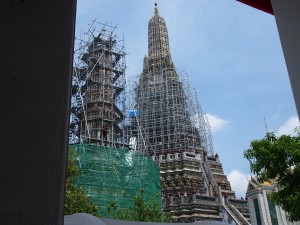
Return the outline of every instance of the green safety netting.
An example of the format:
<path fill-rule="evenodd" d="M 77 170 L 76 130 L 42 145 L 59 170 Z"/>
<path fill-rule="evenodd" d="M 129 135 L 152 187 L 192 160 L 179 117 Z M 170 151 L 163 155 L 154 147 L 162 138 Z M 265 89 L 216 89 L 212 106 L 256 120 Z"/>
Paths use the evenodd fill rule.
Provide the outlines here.
<path fill-rule="evenodd" d="M 134 202 L 134 196 L 138 193 L 140 189 L 144 189 L 144 195 L 146 201 L 156 197 L 161 205 L 160 198 L 156 196 L 160 191 L 160 175 L 159 168 L 153 160 L 149 156 L 131 151 L 124 148 L 105 147 L 89 144 L 75 144 L 74 148 L 78 154 L 79 165 L 82 173 L 78 180 L 78 185 L 82 186 L 85 192 L 92 200 L 98 208 L 100 215 L 106 217 L 110 216 L 107 211 L 107 206 L 110 202 L 114 202 L 122 209 L 133 206 Z"/>

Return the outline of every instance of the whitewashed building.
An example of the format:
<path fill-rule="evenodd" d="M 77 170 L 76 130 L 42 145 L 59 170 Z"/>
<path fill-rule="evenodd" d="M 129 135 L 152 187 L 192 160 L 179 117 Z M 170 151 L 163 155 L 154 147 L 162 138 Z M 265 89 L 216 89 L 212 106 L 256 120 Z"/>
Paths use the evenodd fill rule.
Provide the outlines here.
<path fill-rule="evenodd" d="M 286 213 L 283 209 L 273 203 L 270 198 L 271 193 L 276 190 L 276 184 L 268 182 L 260 183 L 252 176 L 249 182 L 246 195 L 248 200 L 248 204 L 250 212 L 251 224 L 254 225 L 296 225 L 300 224 L 299 222 L 293 223 L 294 222 L 289 222 L 287 218 Z"/>

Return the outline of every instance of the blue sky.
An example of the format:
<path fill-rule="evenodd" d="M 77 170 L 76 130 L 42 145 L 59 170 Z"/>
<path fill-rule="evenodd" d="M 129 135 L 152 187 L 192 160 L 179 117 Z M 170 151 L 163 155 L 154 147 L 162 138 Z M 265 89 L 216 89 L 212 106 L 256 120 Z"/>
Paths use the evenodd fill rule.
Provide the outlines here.
<path fill-rule="evenodd" d="M 244 195 L 247 182 L 246 176 L 250 173 L 248 163 L 243 157 L 243 151 L 248 148 L 251 140 L 263 138 L 265 132 L 264 117 L 266 118 L 268 129 L 278 134 L 289 133 L 299 124 L 298 118 L 291 90 L 275 20 L 273 16 L 252 8 L 233 0 L 157 0 L 160 14 L 164 18 L 168 27 L 171 52 L 173 61 L 178 69 L 186 71 L 190 75 L 190 80 L 195 88 L 203 111 L 207 115 L 211 125 L 214 150 L 219 154 L 223 167 L 231 182 L 233 188 L 239 197 Z M 100 22 L 118 26 L 118 32 L 120 36 L 124 36 L 127 54 L 126 61 L 128 67 L 127 76 L 137 75 L 142 71 L 143 57 L 147 51 L 147 27 L 149 19 L 153 16 L 154 6 L 154 0 L 78 0 L 76 28 L 78 34 L 82 30 L 87 28 L 92 19 L 96 18 Z"/>

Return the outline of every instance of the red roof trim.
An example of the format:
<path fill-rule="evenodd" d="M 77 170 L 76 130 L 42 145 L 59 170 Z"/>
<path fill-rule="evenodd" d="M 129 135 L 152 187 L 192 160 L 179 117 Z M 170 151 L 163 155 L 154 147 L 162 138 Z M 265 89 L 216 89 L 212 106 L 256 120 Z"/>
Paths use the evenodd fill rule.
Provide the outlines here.
<path fill-rule="evenodd" d="M 237 0 L 243 3 L 253 7 L 257 9 L 261 10 L 267 13 L 274 15 L 274 14 L 271 2 L 270 0 Z"/>

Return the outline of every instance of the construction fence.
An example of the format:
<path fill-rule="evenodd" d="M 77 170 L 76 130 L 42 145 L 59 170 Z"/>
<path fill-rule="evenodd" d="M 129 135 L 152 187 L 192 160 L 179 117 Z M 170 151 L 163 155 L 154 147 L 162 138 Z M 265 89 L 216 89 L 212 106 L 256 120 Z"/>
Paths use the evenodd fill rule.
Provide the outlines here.
<path fill-rule="evenodd" d="M 94 144 L 77 144 L 72 145 L 78 154 L 78 161 L 82 174 L 78 179 L 77 184 L 82 187 L 87 195 L 88 195 L 98 208 L 101 216 L 105 217 L 109 217 L 107 207 L 109 203 L 114 202 L 121 209 L 132 207 L 134 203 L 134 196 L 138 193 L 140 189 L 144 189 L 144 194 L 146 202 L 156 196 L 161 205 L 161 197 L 156 195 L 161 192 L 160 185 L 160 174 L 158 165 L 148 156 L 144 154 L 134 152 L 124 148 L 106 147 L 98 146 Z"/>

